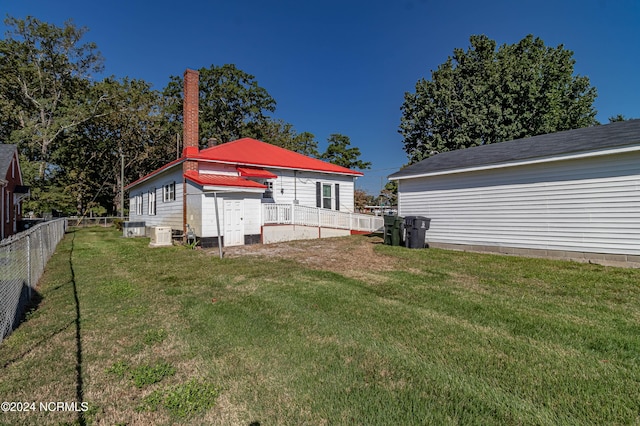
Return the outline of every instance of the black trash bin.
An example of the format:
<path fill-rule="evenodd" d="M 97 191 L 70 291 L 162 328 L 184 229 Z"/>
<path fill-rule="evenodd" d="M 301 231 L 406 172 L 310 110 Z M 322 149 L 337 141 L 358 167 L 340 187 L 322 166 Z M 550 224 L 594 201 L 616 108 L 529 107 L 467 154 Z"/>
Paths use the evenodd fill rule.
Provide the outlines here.
<path fill-rule="evenodd" d="M 422 216 L 407 216 L 404 221 L 405 235 L 405 247 L 410 248 L 425 248 L 426 244 L 426 232 L 430 226 L 430 219 Z"/>
<path fill-rule="evenodd" d="M 402 242 L 402 230 L 403 218 L 398 216 L 384 215 L 384 227 L 385 231 L 384 236 L 384 245 L 400 246 Z"/>

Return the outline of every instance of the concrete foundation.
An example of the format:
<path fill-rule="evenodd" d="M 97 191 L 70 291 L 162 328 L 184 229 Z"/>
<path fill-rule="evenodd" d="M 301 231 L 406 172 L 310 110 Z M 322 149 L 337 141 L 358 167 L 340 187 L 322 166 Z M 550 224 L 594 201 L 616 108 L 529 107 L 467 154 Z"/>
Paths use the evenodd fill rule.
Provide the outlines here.
<path fill-rule="evenodd" d="M 267 244 L 287 241 L 333 237 L 350 235 L 350 231 L 348 230 L 329 228 L 323 228 L 295 225 L 269 225 L 262 228 L 262 243 Z"/>
<path fill-rule="evenodd" d="M 623 267 L 640 268 L 640 256 L 632 255 L 581 252 L 537 249 L 480 245 L 470 245 L 430 242 L 428 247 L 463 251 L 521 256 L 525 257 L 546 258 L 577 261 L 578 262 L 599 264 L 607 266 L 616 266 Z"/>

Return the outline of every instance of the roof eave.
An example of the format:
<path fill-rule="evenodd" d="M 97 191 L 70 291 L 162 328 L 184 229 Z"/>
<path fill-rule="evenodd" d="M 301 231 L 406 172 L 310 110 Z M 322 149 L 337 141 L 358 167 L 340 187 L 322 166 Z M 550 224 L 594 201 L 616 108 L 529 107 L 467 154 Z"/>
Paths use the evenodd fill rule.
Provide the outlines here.
<path fill-rule="evenodd" d="M 124 187 L 124 190 L 128 190 L 154 177 L 163 172 L 168 170 L 174 166 L 180 164 L 185 161 L 192 158 L 182 157 L 167 164 L 144 176 L 129 184 Z"/>
<path fill-rule="evenodd" d="M 519 166 L 570 160 L 600 156 L 605 155 L 611 155 L 631 152 L 640 151 L 640 145 L 633 145 L 619 148 L 595 150 L 578 153 L 570 153 L 570 154 L 536 158 L 500 163 L 488 164 L 472 167 L 454 168 L 429 172 L 405 174 L 398 172 L 388 176 L 388 180 L 398 180 L 418 178 L 452 174 L 465 173 L 479 171 L 496 169 Z"/>
<path fill-rule="evenodd" d="M 201 185 L 203 192 L 236 192 L 253 193 L 260 194 L 264 193 L 266 188 L 246 187 L 232 186 L 210 185 Z"/>
<path fill-rule="evenodd" d="M 246 166 L 268 168 L 272 169 L 293 170 L 312 172 L 322 173 L 329 174 L 337 174 L 341 175 L 358 177 L 364 175 L 364 173 L 356 171 L 352 171 L 346 172 L 323 170 L 306 168 L 292 167 L 283 166 L 279 165 L 273 165 L 258 163 L 241 162 L 229 160 L 221 160 L 206 158 L 198 158 L 198 161 L 226 164 L 238 166 Z"/>

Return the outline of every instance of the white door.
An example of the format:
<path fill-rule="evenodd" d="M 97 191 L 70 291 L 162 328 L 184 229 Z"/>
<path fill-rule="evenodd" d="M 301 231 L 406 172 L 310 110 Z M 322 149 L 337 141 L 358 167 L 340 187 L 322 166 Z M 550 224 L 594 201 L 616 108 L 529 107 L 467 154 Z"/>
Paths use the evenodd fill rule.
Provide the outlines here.
<path fill-rule="evenodd" d="M 244 245 L 244 228 L 243 224 L 244 204 L 242 200 L 224 200 L 224 239 L 223 243 L 226 247 L 231 246 Z"/>

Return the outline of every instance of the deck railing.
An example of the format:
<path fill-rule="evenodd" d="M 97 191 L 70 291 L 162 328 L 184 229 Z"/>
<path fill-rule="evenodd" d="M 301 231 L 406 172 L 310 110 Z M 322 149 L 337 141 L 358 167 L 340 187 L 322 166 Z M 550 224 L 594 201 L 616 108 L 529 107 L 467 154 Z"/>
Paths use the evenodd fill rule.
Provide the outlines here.
<path fill-rule="evenodd" d="M 383 218 L 379 216 L 339 211 L 293 204 L 285 204 L 265 203 L 263 206 L 263 225 L 273 225 L 282 224 L 329 228 L 355 230 L 354 231 L 374 232 L 383 230 L 384 225 Z"/>

